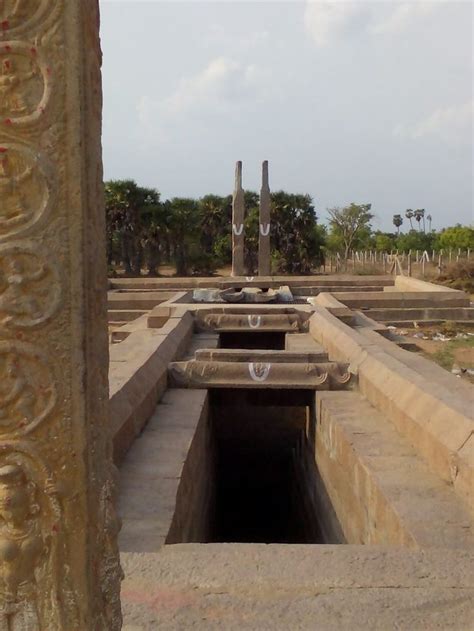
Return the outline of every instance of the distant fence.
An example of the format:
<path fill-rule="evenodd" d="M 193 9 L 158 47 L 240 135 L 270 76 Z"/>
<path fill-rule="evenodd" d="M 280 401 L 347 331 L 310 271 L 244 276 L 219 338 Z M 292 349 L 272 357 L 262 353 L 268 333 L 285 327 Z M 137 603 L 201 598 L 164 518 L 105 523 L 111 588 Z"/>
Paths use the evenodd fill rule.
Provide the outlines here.
<path fill-rule="evenodd" d="M 337 273 L 341 272 L 352 273 L 368 273 L 372 270 L 378 273 L 412 276 L 431 277 L 440 276 L 448 264 L 471 259 L 471 250 L 449 249 L 429 252 L 420 250 L 404 252 L 395 251 L 387 252 L 382 252 L 374 250 L 351 251 L 347 259 L 342 255 L 338 253 L 326 255 L 325 263 L 320 269 L 326 273 Z"/>

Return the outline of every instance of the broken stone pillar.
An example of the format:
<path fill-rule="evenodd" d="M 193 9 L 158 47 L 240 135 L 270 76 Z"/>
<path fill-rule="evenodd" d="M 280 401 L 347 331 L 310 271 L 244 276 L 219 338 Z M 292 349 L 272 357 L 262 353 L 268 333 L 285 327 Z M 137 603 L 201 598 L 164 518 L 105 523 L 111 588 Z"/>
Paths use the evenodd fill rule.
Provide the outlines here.
<path fill-rule="evenodd" d="M 236 162 L 235 181 L 235 186 L 233 196 L 232 221 L 232 276 L 243 276 L 245 272 L 244 263 L 244 240 L 245 236 L 244 231 L 245 207 L 244 192 L 242 186 L 242 161 Z"/>
<path fill-rule="evenodd" d="M 262 185 L 260 199 L 259 241 L 258 272 L 260 276 L 271 276 L 271 271 L 270 231 L 271 225 L 271 201 L 269 184 L 268 161 L 264 161 L 262 165 Z"/>
<path fill-rule="evenodd" d="M 118 522 L 114 510 L 114 471 L 112 467 L 108 417 L 108 338 L 107 334 L 105 236 L 101 155 L 101 91 L 98 0 L 20 0 L 0 3 L 0 340 L 0 628 L 36 631 L 114 631 L 121 628 L 119 591 L 121 576 L 117 545 Z"/>

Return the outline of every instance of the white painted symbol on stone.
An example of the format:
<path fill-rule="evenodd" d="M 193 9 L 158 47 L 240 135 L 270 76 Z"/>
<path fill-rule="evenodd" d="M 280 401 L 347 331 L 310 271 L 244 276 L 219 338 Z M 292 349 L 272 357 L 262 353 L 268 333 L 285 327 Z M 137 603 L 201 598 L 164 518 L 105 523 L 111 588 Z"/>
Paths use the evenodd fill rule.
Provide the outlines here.
<path fill-rule="evenodd" d="M 243 224 L 233 224 L 232 227 L 233 232 L 235 236 L 241 236 L 243 232 L 244 226 Z"/>
<path fill-rule="evenodd" d="M 271 363 L 249 363 L 249 372 L 251 377 L 253 381 L 258 382 L 263 382 L 267 380 L 269 376 L 271 368 Z"/>
<path fill-rule="evenodd" d="M 262 318 L 258 315 L 248 315 L 248 323 L 250 328 L 255 329 L 259 328 L 261 325 Z"/>
<path fill-rule="evenodd" d="M 253 276 L 249 277 L 247 276 L 246 278 L 247 282 L 251 282 L 253 281 L 255 277 Z"/>
<path fill-rule="evenodd" d="M 270 231 L 270 224 L 268 223 L 266 224 L 260 224 L 260 232 L 263 237 L 265 237 L 269 235 Z"/>

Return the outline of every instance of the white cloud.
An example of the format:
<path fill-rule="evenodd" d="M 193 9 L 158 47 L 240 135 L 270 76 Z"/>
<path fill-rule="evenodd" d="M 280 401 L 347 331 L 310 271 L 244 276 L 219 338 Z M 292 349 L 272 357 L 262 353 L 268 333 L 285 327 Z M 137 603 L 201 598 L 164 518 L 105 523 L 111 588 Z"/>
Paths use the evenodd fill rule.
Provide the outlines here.
<path fill-rule="evenodd" d="M 174 93 L 163 101 L 162 105 L 168 112 L 176 114 L 203 104 L 207 105 L 244 99 L 255 86 L 258 72 L 254 65 L 244 65 L 234 60 L 223 57 L 212 60 L 205 69 L 193 77 L 182 79 Z"/>
<path fill-rule="evenodd" d="M 440 1 L 412 0 L 408 2 L 393 2 L 389 0 L 382 0 L 378 2 L 367 2 L 360 0 L 353 0 L 349 2 L 341 0 L 308 0 L 304 16 L 305 28 L 317 46 L 322 47 L 351 32 L 376 35 L 398 33 L 431 13 Z"/>
<path fill-rule="evenodd" d="M 395 136 L 406 137 L 415 140 L 427 137 L 434 137 L 450 144 L 466 144 L 472 142 L 474 107 L 474 101 L 470 101 L 465 103 L 449 107 L 439 108 L 434 111 L 425 118 L 413 125 L 405 125 L 401 124 L 396 127 L 393 132 Z"/>
<path fill-rule="evenodd" d="M 268 83 L 265 73 L 254 64 L 243 64 L 230 58 L 220 57 L 213 60 L 202 70 L 193 76 L 180 79 L 177 88 L 168 96 L 161 99 L 154 99 L 146 95 L 141 96 L 136 105 L 139 121 L 144 129 L 152 129 L 156 137 L 162 138 L 166 137 L 166 128 L 171 124 L 181 124 L 185 118 L 190 120 L 199 114 L 201 124 L 203 119 L 211 120 L 217 114 L 222 112 L 227 113 L 231 110 L 239 110 L 248 103 L 253 104 L 260 102 L 266 96 Z"/>
<path fill-rule="evenodd" d="M 379 19 L 375 21 L 370 30 L 376 34 L 396 34 L 408 27 L 413 23 L 423 18 L 432 13 L 435 8 L 436 3 L 423 0 L 413 0 L 409 2 L 403 2 L 387 11 L 385 15 L 380 15 Z"/>
<path fill-rule="evenodd" d="M 321 2 L 317 2 L 310 0 L 307 4 L 304 17 L 305 25 L 307 31 L 310 35 L 316 45 L 322 47 L 327 45 L 333 37 L 337 37 L 345 31 L 354 19 L 366 11 L 366 7 L 362 3 L 333 1 L 329 2 L 325 1 Z"/>

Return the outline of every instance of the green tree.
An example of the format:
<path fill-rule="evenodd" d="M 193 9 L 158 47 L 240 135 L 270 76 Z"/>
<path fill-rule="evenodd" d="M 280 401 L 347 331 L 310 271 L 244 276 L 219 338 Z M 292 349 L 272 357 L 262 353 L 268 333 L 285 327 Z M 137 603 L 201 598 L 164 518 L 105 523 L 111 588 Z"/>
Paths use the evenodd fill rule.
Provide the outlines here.
<path fill-rule="evenodd" d="M 389 252 L 395 249 L 395 245 L 397 236 L 391 233 L 384 233 L 379 231 L 374 234 L 375 245 L 375 249 L 379 252 Z"/>
<path fill-rule="evenodd" d="M 352 203 L 344 208 L 336 207 L 328 209 L 329 221 L 331 229 L 331 233 L 335 238 L 340 240 L 344 250 L 344 256 L 347 260 L 350 250 L 357 246 L 357 240 L 360 240 L 363 235 L 370 237 L 371 231 L 371 227 L 370 223 L 374 215 L 370 213 L 371 208 L 371 204 L 356 204 Z"/>
<path fill-rule="evenodd" d="M 460 224 L 456 224 L 455 226 L 449 227 L 442 230 L 436 237 L 436 249 L 442 249 L 446 250 L 453 249 L 474 249 L 474 228 L 470 226 L 463 226 Z"/>
<path fill-rule="evenodd" d="M 434 233 L 429 233 L 419 232 L 412 230 L 407 233 L 400 235 L 396 240 L 395 244 L 397 249 L 401 252 L 407 252 L 411 250 L 413 252 L 417 250 L 422 251 L 431 251 L 433 248 L 435 237 Z"/>

